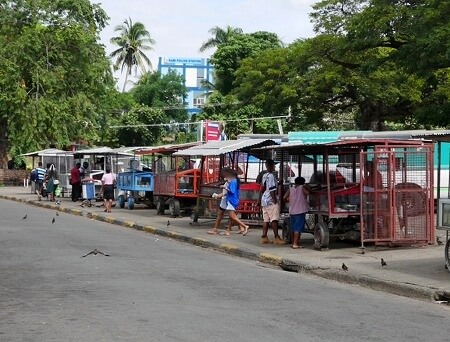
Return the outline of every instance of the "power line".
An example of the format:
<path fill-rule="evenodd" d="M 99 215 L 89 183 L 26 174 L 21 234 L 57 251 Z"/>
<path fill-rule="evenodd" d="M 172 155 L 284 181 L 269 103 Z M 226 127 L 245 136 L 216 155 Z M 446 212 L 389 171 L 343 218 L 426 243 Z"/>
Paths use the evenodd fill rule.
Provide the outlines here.
<path fill-rule="evenodd" d="M 210 108 L 226 106 L 237 105 L 244 103 L 240 101 L 234 101 L 236 102 L 224 103 L 220 103 L 206 104 L 195 106 L 198 108 Z M 185 106 L 179 105 L 181 106 L 160 106 L 162 107 L 157 106 L 147 107 L 147 108 L 151 109 L 167 111 L 165 110 L 185 110 L 189 109 Z"/>
<path fill-rule="evenodd" d="M 184 125 L 197 125 L 202 124 L 202 121 L 198 121 L 196 122 L 185 122 L 181 123 L 177 122 L 168 123 L 150 124 L 127 125 L 118 125 L 110 126 L 110 128 L 129 128 L 150 127 L 179 126 L 179 125 L 183 126 Z M 260 117 L 244 119 L 246 120 L 251 122 L 252 121 L 256 121 L 272 119 L 286 119 L 290 116 L 282 116 Z M 244 120 L 243 119 L 229 119 L 227 120 L 209 120 L 209 121 L 232 122 L 236 122 Z"/>

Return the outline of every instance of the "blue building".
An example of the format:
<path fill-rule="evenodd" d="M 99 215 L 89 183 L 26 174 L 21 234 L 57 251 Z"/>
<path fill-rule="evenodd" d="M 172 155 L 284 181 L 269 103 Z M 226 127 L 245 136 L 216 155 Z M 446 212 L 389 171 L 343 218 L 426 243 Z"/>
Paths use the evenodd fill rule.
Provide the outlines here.
<path fill-rule="evenodd" d="M 211 90 L 204 86 L 204 83 L 213 83 L 213 67 L 207 58 L 189 58 L 167 57 L 159 57 L 158 67 L 158 71 L 163 75 L 167 74 L 169 71 L 174 70 L 181 75 L 182 75 L 186 86 L 188 90 L 188 96 L 184 100 L 189 116 L 192 115 L 200 111 L 200 107 L 205 103 L 208 94 Z"/>

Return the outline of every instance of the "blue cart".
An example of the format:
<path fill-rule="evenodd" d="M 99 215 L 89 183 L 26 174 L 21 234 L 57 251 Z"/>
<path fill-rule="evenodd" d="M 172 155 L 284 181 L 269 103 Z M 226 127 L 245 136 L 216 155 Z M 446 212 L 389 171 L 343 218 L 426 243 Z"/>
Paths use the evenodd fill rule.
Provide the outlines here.
<path fill-rule="evenodd" d="M 117 187 L 120 192 L 117 201 L 120 208 L 124 208 L 126 202 L 129 209 L 133 209 L 136 203 L 143 203 L 149 206 L 153 206 L 154 177 L 153 172 L 132 170 L 132 171 L 119 173 L 117 177 Z"/>

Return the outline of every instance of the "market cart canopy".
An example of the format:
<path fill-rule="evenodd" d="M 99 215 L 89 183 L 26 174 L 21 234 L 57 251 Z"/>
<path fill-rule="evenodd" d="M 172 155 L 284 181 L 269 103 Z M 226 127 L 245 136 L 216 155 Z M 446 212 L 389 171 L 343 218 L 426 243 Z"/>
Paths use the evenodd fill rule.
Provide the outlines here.
<path fill-rule="evenodd" d="M 136 150 L 135 151 L 136 154 L 141 155 L 145 155 L 160 154 L 167 155 L 172 154 L 178 151 L 185 150 L 189 148 L 203 144 L 203 142 L 190 142 L 191 143 L 161 145 L 153 147 L 143 147 Z"/>
<path fill-rule="evenodd" d="M 127 156 L 133 156 L 133 154 L 129 153 L 123 152 L 117 149 L 113 149 L 108 147 L 100 147 L 96 148 L 88 149 L 76 151 L 73 152 L 76 159 L 80 158 L 85 155 L 108 155 Z"/>
<path fill-rule="evenodd" d="M 237 151 L 248 152 L 246 153 L 252 154 L 252 149 L 260 148 L 266 146 L 271 146 L 276 145 L 275 141 L 268 139 L 237 139 L 239 140 L 234 140 L 218 141 L 210 142 L 203 145 L 195 146 L 185 150 L 174 153 L 175 156 L 218 156 L 229 153 Z"/>
<path fill-rule="evenodd" d="M 62 154 L 68 153 L 72 153 L 70 151 L 66 151 L 52 148 L 50 149 L 46 149 L 38 151 L 31 152 L 23 154 L 21 155 L 24 156 L 30 157 L 45 156 L 58 156 Z"/>
<path fill-rule="evenodd" d="M 414 138 L 428 139 L 431 140 L 438 142 L 450 142 L 450 130 L 446 130 L 438 131 L 434 130 L 436 131 L 430 131 L 418 134 L 413 135 Z"/>

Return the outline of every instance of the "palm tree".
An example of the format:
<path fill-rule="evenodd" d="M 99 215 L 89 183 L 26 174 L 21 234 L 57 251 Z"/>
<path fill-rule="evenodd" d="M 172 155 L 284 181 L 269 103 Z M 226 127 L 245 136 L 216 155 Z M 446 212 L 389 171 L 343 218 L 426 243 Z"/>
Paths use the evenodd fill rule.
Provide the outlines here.
<path fill-rule="evenodd" d="M 243 30 L 240 28 L 233 27 L 228 25 L 225 29 L 219 28 L 221 27 L 216 26 L 212 28 L 208 31 L 213 37 L 203 43 L 199 50 L 200 52 L 204 52 L 206 50 L 211 48 L 216 47 L 228 41 L 232 36 L 242 34 Z"/>
<path fill-rule="evenodd" d="M 153 50 L 152 44 L 154 46 L 155 41 L 142 23 L 139 22 L 133 23 L 131 18 L 128 18 L 124 23 L 115 27 L 115 31 L 119 35 L 110 39 L 112 44 L 119 46 L 120 47 L 109 55 L 113 58 L 117 58 L 114 66 L 117 71 L 120 67 L 122 72 L 126 69 L 126 77 L 124 82 L 123 91 L 124 93 L 128 80 L 128 76 L 131 75 L 133 67 L 140 70 L 143 75 L 146 71 L 146 66 L 152 67 L 150 59 L 147 56 L 144 51 L 149 51 Z"/>

